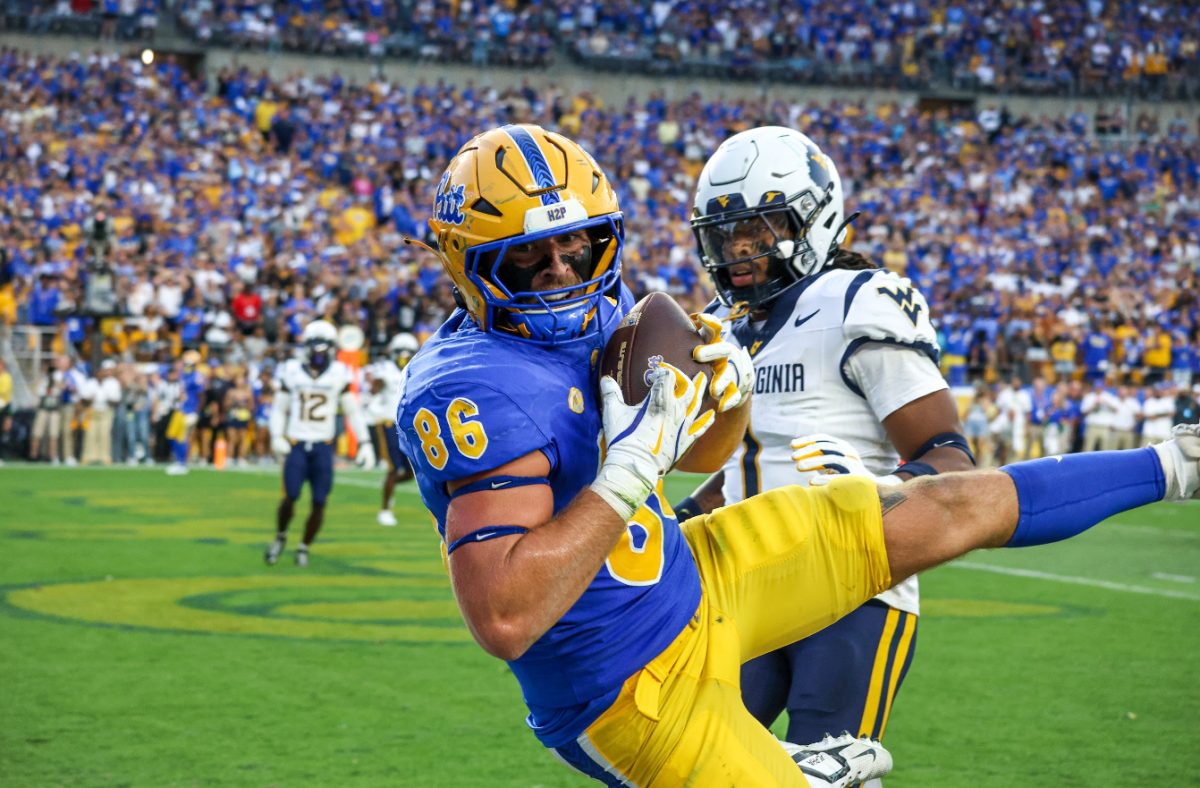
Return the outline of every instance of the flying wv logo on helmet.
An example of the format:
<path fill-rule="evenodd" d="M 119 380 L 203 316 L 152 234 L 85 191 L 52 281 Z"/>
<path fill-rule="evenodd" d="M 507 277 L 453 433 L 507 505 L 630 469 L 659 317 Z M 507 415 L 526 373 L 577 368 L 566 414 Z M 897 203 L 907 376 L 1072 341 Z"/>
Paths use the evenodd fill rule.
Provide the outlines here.
<path fill-rule="evenodd" d="M 466 218 L 462 210 L 465 200 L 465 185 L 454 185 L 450 183 L 450 172 L 445 172 L 439 184 L 435 201 L 434 215 L 437 220 L 446 224 L 461 225 Z"/>
<path fill-rule="evenodd" d="M 914 326 L 917 324 L 918 318 L 922 310 L 922 304 L 916 301 L 915 291 L 910 286 L 898 286 L 894 288 L 879 285 L 877 289 L 879 293 L 887 296 L 894 301 L 901 310 L 912 322 Z"/>

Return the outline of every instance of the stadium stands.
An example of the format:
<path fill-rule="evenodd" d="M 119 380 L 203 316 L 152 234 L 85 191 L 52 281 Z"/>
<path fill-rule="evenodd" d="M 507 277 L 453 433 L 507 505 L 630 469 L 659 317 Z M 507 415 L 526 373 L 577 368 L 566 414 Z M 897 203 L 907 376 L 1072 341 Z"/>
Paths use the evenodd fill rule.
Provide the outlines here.
<path fill-rule="evenodd" d="M 1144 4 L 1125 2 L 998 3 L 981 0 L 951 4 L 929 0 L 899 3 L 758 0 L 670 2 L 662 0 L 507 2 L 399 3 L 388 0 L 292 0 L 264 3 L 245 0 L 184 0 L 177 10 L 182 25 L 200 42 L 243 47 L 280 47 L 304 51 L 542 67 L 552 63 L 557 41 L 568 56 L 599 70 L 918 89 L 939 86 L 979 92 L 1190 98 L 1200 97 L 1200 8 L 1191 3 Z"/>
<path fill-rule="evenodd" d="M 1011 116 L 1002 106 L 922 112 L 913 107 L 835 102 L 827 106 L 759 101 L 648 98 L 608 107 L 587 94 L 423 83 L 409 90 L 379 80 L 363 85 L 296 74 L 280 81 L 241 69 L 217 73 L 212 93 L 167 57 L 150 65 L 100 54 L 51 60 L 3 50 L 0 54 L 0 167 L 5 204 L 0 214 L 0 322 L 24 326 L 43 354 L 118 361 L 109 377 L 145 381 L 139 412 L 154 411 L 155 364 L 169 366 L 184 348 L 201 349 L 218 379 L 261 393 L 264 370 L 287 353 L 305 321 L 318 316 L 362 325 L 373 348 L 400 330 L 429 333 L 454 306 L 436 261 L 401 243 L 404 235 L 422 235 L 435 177 L 459 145 L 477 130 L 504 121 L 533 121 L 564 130 L 583 143 L 613 176 L 627 220 L 626 278 L 637 291 L 666 288 L 693 309 L 710 297 L 687 224 L 694 178 L 708 153 L 727 135 L 763 122 L 795 126 L 818 138 L 846 175 L 849 206 L 862 212 L 853 246 L 914 280 L 928 295 L 942 338 L 945 373 L 956 386 L 1042 379 L 1063 384 L 1060 399 L 1080 410 L 1090 383 L 1130 383 L 1144 403 L 1166 382 L 1186 412 L 1189 389 L 1199 372 L 1200 146 L 1192 121 L 1144 114 L 1122 129 L 1070 107 L 1059 117 Z M 1003 408 L 1026 409 L 1000 386 L 993 401 L 978 397 L 980 437 L 1004 435 Z M 69 362 L 61 383 L 77 389 L 90 379 L 87 365 Z M 153 453 L 147 444 L 128 456 Z"/>

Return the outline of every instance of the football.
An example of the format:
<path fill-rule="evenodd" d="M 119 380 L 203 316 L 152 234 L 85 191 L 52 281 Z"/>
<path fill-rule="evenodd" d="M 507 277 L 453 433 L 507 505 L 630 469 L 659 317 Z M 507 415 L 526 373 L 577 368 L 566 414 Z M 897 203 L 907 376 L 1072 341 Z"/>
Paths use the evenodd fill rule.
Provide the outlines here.
<path fill-rule="evenodd" d="M 711 381 L 712 367 L 692 360 L 692 351 L 703 339 L 686 312 L 667 293 L 653 292 L 639 301 L 623 319 L 608 342 L 601 360 L 601 374 L 609 376 L 618 382 L 625 402 L 630 404 L 642 401 L 649 394 L 649 373 L 663 360 L 676 367 L 689 377 L 705 371 Z M 716 421 L 676 464 L 677 469 L 708 474 L 720 469 L 736 447 L 745 430 L 750 408 L 746 405 L 717 415 Z M 719 401 L 706 391 L 701 409 L 716 409 Z"/>
<path fill-rule="evenodd" d="M 711 375 L 711 368 L 692 359 L 692 351 L 703 340 L 687 313 L 666 293 L 652 292 L 637 303 L 623 319 L 608 342 L 601 363 L 601 374 L 613 377 L 620 385 L 624 401 L 629 404 L 640 402 L 648 395 L 650 373 L 663 361 L 675 366 L 690 378 L 702 371 Z M 707 394 L 702 408 L 716 408 L 716 400 Z"/>

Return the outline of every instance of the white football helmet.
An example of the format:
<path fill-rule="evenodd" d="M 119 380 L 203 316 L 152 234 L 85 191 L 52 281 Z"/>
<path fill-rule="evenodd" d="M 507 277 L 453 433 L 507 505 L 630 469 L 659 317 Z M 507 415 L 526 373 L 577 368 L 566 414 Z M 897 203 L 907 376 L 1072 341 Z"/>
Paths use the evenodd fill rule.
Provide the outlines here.
<path fill-rule="evenodd" d="M 416 337 L 410 333 L 405 332 L 393 336 L 388 345 L 388 354 L 400 368 L 404 368 L 415 353 L 419 350 L 420 344 Z"/>
<path fill-rule="evenodd" d="M 824 267 L 844 237 L 846 224 L 842 183 L 834 163 L 804 134 L 782 126 L 765 126 L 741 132 L 723 142 L 703 168 L 695 197 L 692 224 L 704 268 L 710 273 L 721 301 L 728 306 L 747 301 L 751 307 L 765 306 L 789 286 Z"/>
<path fill-rule="evenodd" d="M 334 351 L 338 337 L 338 331 L 332 323 L 322 319 L 318 319 L 307 324 L 302 333 L 301 341 L 304 346 L 307 363 L 313 369 L 320 372 L 328 368 L 333 359 Z"/>

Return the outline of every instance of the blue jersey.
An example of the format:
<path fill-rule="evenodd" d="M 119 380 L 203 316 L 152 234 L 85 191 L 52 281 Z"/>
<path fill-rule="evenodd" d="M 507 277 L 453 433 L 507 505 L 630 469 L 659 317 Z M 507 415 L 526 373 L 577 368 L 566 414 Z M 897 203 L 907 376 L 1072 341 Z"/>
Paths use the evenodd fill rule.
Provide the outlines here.
<path fill-rule="evenodd" d="M 197 371 L 182 373 L 181 380 L 183 397 L 180 409 L 184 414 L 198 414 L 202 393 L 205 391 L 206 381 L 203 375 Z"/>
<path fill-rule="evenodd" d="M 412 461 L 424 503 L 433 515 L 444 538 L 448 503 L 445 483 L 489 470 L 538 450 L 548 457 L 555 515 L 596 478 L 603 426 L 598 391 L 598 359 L 611 330 L 594 341 L 545 349 L 481 330 L 467 314 L 459 310 L 411 360 L 397 415 L 401 448 Z M 699 572 L 674 515 L 659 495 L 654 493 L 632 519 L 627 532 L 579 600 L 522 657 L 509 663 L 530 710 L 528 723 L 545 746 L 558 747 L 573 741 L 615 700 L 623 682 L 668 646 L 693 617 L 700 600 Z"/>
<path fill-rule="evenodd" d="M 1084 364 L 1090 370 L 1106 370 L 1114 345 L 1112 339 L 1105 333 L 1094 331 L 1087 335 L 1084 341 Z"/>

